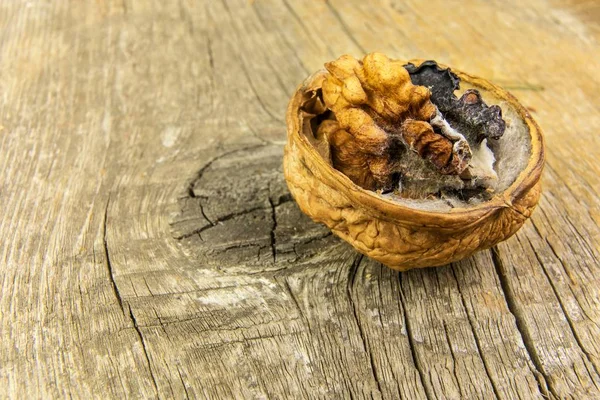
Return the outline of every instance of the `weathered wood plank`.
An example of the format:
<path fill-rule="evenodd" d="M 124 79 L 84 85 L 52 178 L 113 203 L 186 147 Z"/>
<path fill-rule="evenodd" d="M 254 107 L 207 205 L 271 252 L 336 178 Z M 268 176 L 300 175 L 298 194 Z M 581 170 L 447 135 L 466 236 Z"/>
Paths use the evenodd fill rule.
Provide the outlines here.
<path fill-rule="evenodd" d="M 547 384 L 531 360 L 514 316 L 508 304 L 495 267 L 491 253 L 486 251 L 455 264 L 452 267 L 462 302 L 468 317 L 478 349 L 496 396 L 500 398 L 535 398 L 540 396 L 549 397 Z"/>
<path fill-rule="evenodd" d="M 597 278 L 600 254 L 600 184 L 597 161 L 599 141 L 593 130 L 600 122 L 597 105 L 600 31 L 593 2 L 579 1 L 489 3 L 472 0 L 453 8 L 445 2 L 381 1 L 372 2 L 243 0 L 154 2 L 117 1 L 0 3 L 0 94 L 0 193 L 2 197 L 0 259 L 0 398 L 72 397 L 215 398 L 485 398 L 595 398 L 599 396 L 600 291 Z M 280 162 L 285 133 L 283 117 L 288 96 L 306 75 L 342 53 L 358 54 L 376 50 L 401 58 L 433 58 L 500 83 L 513 91 L 535 114 L 547 135 L 548 155 L 544 196 L 532 219 L 517 236 L 495 248 L 449 267 L 399 274 L 361 256 L 300 213 L 284 187 Z"/>

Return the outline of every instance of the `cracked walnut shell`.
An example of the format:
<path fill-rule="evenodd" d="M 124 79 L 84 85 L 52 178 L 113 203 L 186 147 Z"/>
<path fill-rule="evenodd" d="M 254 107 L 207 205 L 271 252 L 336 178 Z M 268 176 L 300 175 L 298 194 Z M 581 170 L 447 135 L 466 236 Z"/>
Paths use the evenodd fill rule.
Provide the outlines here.
<path fill-rule="evenodd" d="M 408 113 L 398 124 L 408 121 L 421 131 L 428 131 L 427 123 L 434 115 L 424 86 L 413 85 L 404 78 L 404 70 L 386 70 L 379 75 L 394 80 L 403 89 L 399 96 L 415 96 L 417 106 L 404 107 L 386 99 L 379 99 L 371 93 L 364 93 L 365 71 L 379 66 L 367 66 L 368 56 L 360 62 L 349 57 L 342 57 L 334 63 L 326 64 L 328 71 L 320 71 L 311 76 L 295 91 L 287 110 L 287 140 L 284 157 L 284 173 L 289 189 L 302 211 L 315 221 L 325 224 L 337 235 L 363 254 L 397 270 L 444 265 L 467 257 L 479 250 L 489 248 L 513 235 L 530 216 L 540 197 L 540 179 L 544 162 L 543 137 L 541 131 L 528 112 L 511 94 L 483 79 L 453 70 L 463 83 L 480 91 L 512 113 L 513 125 L 522 127 L 522 135 L 509 140 L 524 142 L 508 144 L 496 163 L 500 177 L 506 181 L 505 185 L 481 202 L 465 202 L 449 207 L 440 205 L 442 201 L 425 198 L 400 199 L 384 195 L 380 189 L 389 184 L 389 167 L 385 161 L 378 164 L 375 155 L 368 166 L 355 146 L 343 154 L 350 173 L 334 168 L 336 152 L 356 138 L 347 132 L 352 124 L 364 131 L 376 130 L 377 115 L 357 115 L 341 123 L 335 113 L 355 112 L 348 105 L 369 103 L 385 112 L 391 109 L 393 114 Z M 378 150 L 377 143 L 386 138 L 376 133 L 365 138 L 372 145 L 369 151 L 374 155 Z M 523 149 L 522 164 L 513 162 L 509 157 L 515 148 Z M 503 169 L 514 168 L 518 164 L 522 167 L 503 178 Z M 444 174 L 447 162 L 434 164 L 440 174 Z M 393 61 L 394 69 L 402 68 L 406 63 Z M 316 113 L 326 115 L 315 123 Z M 411 61 L 417 67 L 423 62 Z"/>

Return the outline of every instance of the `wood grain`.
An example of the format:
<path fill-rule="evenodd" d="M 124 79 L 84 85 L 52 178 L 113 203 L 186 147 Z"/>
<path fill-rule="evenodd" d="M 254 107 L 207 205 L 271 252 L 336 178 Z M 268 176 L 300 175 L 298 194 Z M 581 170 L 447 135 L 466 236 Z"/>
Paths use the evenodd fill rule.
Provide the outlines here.
<path fill-rule="evenodd" d="M 361 1 L 230 0 L 214 1 L 63 1 L 0 2 L 0 197 L 3 205 L 0 214 L 0 398 L 415 398 L 591 399 L 600 397 L 600 187 L 598 157 L 599 31 L 597 6 L 593 1 L 465 2 Z M 493 249 L 446 267 L 398 274 L 362 256 L 301 214 L 287 191 L 281 170 L 285 107 L 293 90 L 308 74 L 344 52 L 357 56 L 376 49 L 398 58 L 431 58 L 503 85 L 529 107 L 548 139 L 543 197 L 532 218 L 517 235 Z"/>

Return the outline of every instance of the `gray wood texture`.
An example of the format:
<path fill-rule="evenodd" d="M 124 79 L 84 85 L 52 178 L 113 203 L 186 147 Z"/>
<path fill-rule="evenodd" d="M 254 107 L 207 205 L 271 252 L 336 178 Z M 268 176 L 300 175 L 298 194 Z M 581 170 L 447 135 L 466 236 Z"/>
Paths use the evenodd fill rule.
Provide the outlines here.
<path fill-rule="evenodd" d="M 600 9 L 595 1 L 427 1 L 222 0 L 8 1 L 0 2 L 0 322 L 0 398 L 202 398 L 565 399 L 600 399 L 600 192 L 599 139 Z M 530 108 L 547 135 L 547 158 L 543 197 L 532 218 L 517 235 L 493 249 L 446 267 L 397 273 L 362 256 L 301 213 L 287 191 L 281 169 L 285 108 L 292 91 L 308 74 L 345 52 L 356 56 L 378 50 L 395 57 L 435 59 L 505 86 Z"/>

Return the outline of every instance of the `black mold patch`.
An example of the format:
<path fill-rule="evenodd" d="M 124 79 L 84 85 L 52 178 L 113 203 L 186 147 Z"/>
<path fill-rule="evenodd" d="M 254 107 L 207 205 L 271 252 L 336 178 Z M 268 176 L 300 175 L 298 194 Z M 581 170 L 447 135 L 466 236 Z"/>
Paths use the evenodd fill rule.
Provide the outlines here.
<path fill-rule="evenodd" d="M 473 89 L 466 91 L 459 100 L 454 93 L 460 86 L 460 78 L 449 69 L 443 69 L 433 60 L 423 62 L 419 67 L 411 63 L 404 66 L 409 73 L 411 80 L 413 84 L 428 87 L 431 92 L 431 100 L 438 108 L 442 115 L 454 129 L 463 134 L 470 144 L 477 144 L 487 138 L 498 140 L 504 133 L 506 126 L 500 107 L 496 105 L 489 106 L 483 101 L 479 92 Z"/>

